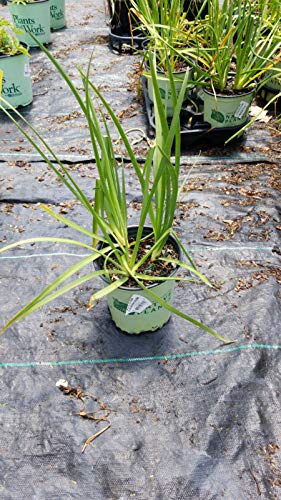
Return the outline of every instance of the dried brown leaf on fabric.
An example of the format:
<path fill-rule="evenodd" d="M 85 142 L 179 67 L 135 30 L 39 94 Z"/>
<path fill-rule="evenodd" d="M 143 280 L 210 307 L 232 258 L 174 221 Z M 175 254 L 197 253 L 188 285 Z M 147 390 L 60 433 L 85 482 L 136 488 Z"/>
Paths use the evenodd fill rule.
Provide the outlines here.
<path fill-rule="evenodd" d="M 82 409 L 78 412 L 73 413 L 74 415 L 78 415 L 83 418 L 87 420 L 92 420 L 98 423 L 101 421 L 109 421 L 107 417 L 108 417 L 110 412 L 107 412 L 106 414 L 99 417 L 95 415 L 97 413 L 102 410 L 99 409 L 93 412 L 88 412 Z"/>
<path fill-rule="evenodd" d="M 217 241 L 223 241 L 225 240 L 225 236 L 219 231 L 215 229 L 211 228 L 203 237 L 207 239 L 209 239 Z"/>
<path fill-rule="evenodd" d="M 235 263 L 239 266 L 250 267 L 258 267 L 261 265 L 255 261 L 251 260 L 240 260 Z"/>
<path fill-rule="evenodd" d="M 266 211 L 261 210 L 257 212 L 256 215 L 258 219 L 258 220 L 253 222 L 251 225 L 255 227 L 257 227 L 261 226 L 265 224 L 269 221 L 270 216 L 269 215 Z"/>
<path fill-rule="evenodd" d="M 131 407 L 132 412 L 135 413 L 139 413 L 140 410 L 139 409 L 137 405 L 136 404 L 132 404 Z"/>
<path fill-rule="evenodd" d="M 259 453 L 263 458 L 265 463 L 270 471 L 270 475 L 267 479 L 271 486 L 276 487 L 281 487 L 281 478 L 280 455 L 280 448 L 278 444 L 270 441 L 267 445 L 261 445 L 259 448 Z M 272 494 L 272 498 L 276 498 L 278 497 Z"/>
<path fill-rule="evenodd" d="M 108 418 L 112 410 L 98 397 L 89 393 L 84 393 L 82 386 L 69 386 L 67 380 L 61 379 L 55 384 L 64 394 L 82 401 L 83 405 L 78 412 L 74 412 L 73 414 L 82 418 L 86 420 L 89 420 L 97 424 L 102 421 L 109 422 L 108 426 L 103 429 L 87 439 L 83 446 L 82 453 L 84 452 L 88 444 L 89 444 L 97 437 L 101 434 L 111 426 L 111 424 Z M 87 403 L 90 399 L 91 400 L 98 404 L 98 408 L 89 412 L 86 407 Z M 100 412 L 104 413 L 101 415 L 97 415 L 101 413 Z"/>
<path fill-rule="evenodd" d="M 281 173 L 280 169 L 277 171 L 273 171 L 270 176 L 267 182 L 267 186 L 278 191 L 281 191 Z"/>
<path fill-rule="evenodd" d="M 258 121 L 263 121 L 261 122 L 268 123 L 271 119 L 272 117 L 268 115 L 267 111 L 260 107 L 256 105 L 252 105 L 250 108 L 249 112 L 252 117 L 256 117 Z"/>
<path fill-rule="evenodd" d="M 248 238 L 251 242 L 251 240 L 262 241 L 269 241 L 271 238 L 271 230 L 263 230 L 259 232 L 252 230 L 249 233 Z"/>
<path fill-rule="evenodd" d="M 253 275 L 247 279 L 245 278 L 239 278 L 239 279 L 235 287 L 235 291 L 238 292 L 249 289 L 264 282 L 264 281 L 268 280 L 268 275 L 267 273 L 263 273 L 257 272 L 258 273 L 253 273 Z"/>
<path fill-rule="evenodd" d="M 256 286 L 261 284 L 269 279 L 270 277 L 275 279 L 278 284 L 281 284 L 281 268 L 273 266 L 267 265 L 259 265 L 253 261 L 240 261 L 237 265 L 248 267 L 252 266 L 261 268 L 257 271 L 253 272 L 250 276 L 244 277 L 239 278 L 235 287 L 235 291 L 238 292 L 249 289 Z"/>
<path fill-rule="evenodd" d="M 59 388 L 65 395 L 69 395 L 78 399 L 82 399 L 83 395 L 83 391 L 81 386 L 76 386 L 78 387 L 72 386 L 65 386 L 61 384 L 61 385 L 58 386 Z"/>
<path fill-rule="evenodd" d="M 269 195 L 270 194 L 266 191 L 262 191 L 247 189 L 242 187 L 237 190 L 237 194 L 238 193 L 243 196 L 251 197 L 255 199 L 261 199 Z"/>

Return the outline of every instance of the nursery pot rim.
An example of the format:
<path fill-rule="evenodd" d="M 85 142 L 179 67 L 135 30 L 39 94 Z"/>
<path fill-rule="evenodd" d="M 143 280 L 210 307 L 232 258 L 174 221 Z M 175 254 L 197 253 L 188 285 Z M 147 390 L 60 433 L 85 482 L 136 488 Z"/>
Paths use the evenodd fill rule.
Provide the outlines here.
<path fill-rule="evenodd" d="M 256 91 L 256 84 L 253 88 L 249 89 L 246 88 L 239 90 L 239 93 L 227 94 L 225 94 L 221 91 L 215 89 L 215 93 L 213 90 L 209 90 L 208 88 L 203 88 L 203 92 L 204 92 L 216 98 L 220 98 L 224 99 L 231 98 L 238 98 L 242 96 L 243 95 L 248 95 Z"/>
<path fill-rule="evenodd" d="M 182 261 L 182 251 L 174 236 L 170 233 L 168 237 L 167 242 L 170 240 L 174 247 L 178 253 L 178 259 Z M 135 292 L 133 291 L 143 291 L 142 287 L 135 286 L 137 287 L 131 287 L 124 285 L 118 286 L 118 289 L 123 290 Z M 128 233 L 132 231 L 132 233 L 137 231 L 139 226 L 137 225 L 131 225 L 127 227 Z M 165 281 L 161 281 L 145 286 L 150 289 L 158 286 Z M 150 231 L 153 232 L 151 226 L 147 225 L 143 227 L 143 232 L 144 234 L 147 230 L 147 234 L 150 234 Z M 166 278 L 172 277 L 177 273 L 180 266 L 177 266 Z M 100 259 L 95 260 L 97 261 L 92 262 L 97 270 L 101 269 L 99 262 Z M 110 282 L 103 274 L 99 277 L 108 284 Z M 97 249 L 101 248 L 104 243 L 100 241 L 97 246 Z"/>
<path fill-rule="evenodd" d="M 31 2 L 27 2 L 26 4 L 13 4 L 16 5 L 24 5 L 22 6 L 32 5 L 32 6 L 37 4 L 40 3 L 48 2 L 51 0 L 35 0 Z M 9 4 L 10 3 L 13 3 L 13 0 L 7 0 Z"/>
<path fill-rule="evenodd" d="M 266 89 L 265 90 L 277 95 L 278 94 L 280 93 L 281 89 L 281 82 L 280 85 L 280 89 L 278 89 L 275 87 L 271 87 L 270 85 L 270 81 L 268 81 L 262 88 Z"/>
<path fill-rule="evenodd" d="M 139 30 L 139 33 L 136 32 L 131 34 L 127 33 L 128 34 L 119 34 L 119 35 L 115 33 L 113 28 L 111 26 L 110 28 L 110 35 L 118 40 L 120 39 L 121 40 L 129 39 L 136 40 L 142 42 L 142 41 L 144 38 L 144 36 L 139 28 L 140 27 L 136 27 L 137 30 Z"/>
<path fill-rule="evenodd" d="M 13 54 L 9 55 L 11 54 L 6 54 L 6 55 L 4 54 L 0 55 L 0 59 L 3 58 L 8 58 L 17 56 L 22 55 L 26 55 L 19 51 L 17 53 Z M 29 50 L 29 45 L 24 42 L 20 42 L 20 46 L 21 44 L 28 52 Z"/>
<path fill-rule="evenodd" d="M 175 75 L 180 75 L 184 74 L 188 71 L 192 70 L 193 68 L 193 66 L 191 65 L 187 65 L 185 69 L 178 71 L 173 71 L 171 72 Z M 165 70 L 158 69 L 157 64 L 156 65 L 156 74 L 163 75 L 167 78 L 168 78 L 168 76 L 165 71 Z M 150 66 L 149 61 L 146 57 L 144 64 L 146 70 L 150 71 Z M 146 49 L 145 45 L 147 44 L 149 40 L 145 40 L 142 44 L 142 47 L 145 51 Z"/>

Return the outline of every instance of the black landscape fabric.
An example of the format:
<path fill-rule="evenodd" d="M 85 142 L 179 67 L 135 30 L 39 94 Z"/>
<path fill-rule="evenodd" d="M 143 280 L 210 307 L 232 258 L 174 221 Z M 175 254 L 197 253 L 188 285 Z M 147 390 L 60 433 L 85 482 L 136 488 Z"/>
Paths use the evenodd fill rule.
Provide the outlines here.
<path fill-rule="evenodd" d="M 178 284 L 175 291 L 175 306 L 215 329 L 219 334 L 237 342 L 225 345 L 175 315 L 160 331 L 135 336 L 122 334 L 112 322 L 104 299 L 91 311 L 87 311 L 88 297 L 103 284 L 97 281 L 82 286 L 11 327 L 0 338 L 0 359 L 1 383 L 0 500 L 52 500 L 88 498 L 97 500 L 150 499 L 164 500 L 193 499 L 277 499 L 281 497 L 280 328 L 280 222 L 278 210 L 280 205 L 280 146 L 264 124 L 256 124 L 239 143 L 223 148 L 195 150 L 183 154 L 181 180 L 189 173 L 177 210 L 175 228 L 202 272 L 216 285 L 212 290 L 203 285 Z M 0 181 L 1 203 L 0 209 L 1 245 L 35 236 L 74 237 L 74 231 L 49 217 L 37 204 L 43 202 L 86 227 L 90 224 L 87 214 L 5 117 L 1 115 Z M 125 128 L 138 127 L 145 131 L 146 119 L 141 103 L 136 98 L 136 80 L 131 76 L 140 56 L 113 53 L 109 50 L 103 0 L 93 2 L 67 2 L 67 29 L 53 34 L 52 51 L 78 82 L 77 63 L 86 64 L 95 43 L 94 67 L 101 89 L 118 112 Z M 31 65 L 34 77 L 34 103 L 24 111 L 26 117 L 44 133 L 86 193 L 91 198 L 96 171 L 83 118 L 64 85 L 42 53 L 33 49 Z M 0 256 L 0 297 L 1 325 L 65 269 L 88 251 L 45 243 L 21 247 Z M 128 200 L 132 223 L 137 223 L 140 198 L 130 164 L 126 168 Z M 138 154 L 145 157 L 146 141 L 136 136 Z M 60 379 L 68 382 L 60 390 L 56 384 Z M 6 7 L 1 7 L 1 15 L 8 16 Z"/>

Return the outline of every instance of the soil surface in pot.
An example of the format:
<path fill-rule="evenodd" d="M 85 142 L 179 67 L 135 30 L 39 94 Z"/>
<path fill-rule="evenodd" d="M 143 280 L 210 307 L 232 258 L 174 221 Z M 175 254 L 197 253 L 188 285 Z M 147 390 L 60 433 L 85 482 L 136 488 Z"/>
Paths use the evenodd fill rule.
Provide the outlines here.
<path fill-rule="evenodd" d="M 155 276 L 167 277 L 177 268 L 176 264 L 168 262 L 157 260 L 152 261 L 151 258 L 149 258 L 139 267 L 138 272 L 146 275 L 155 277 Z M 148 238 L 140 243 L 136 261 L 137 263 L 144 255 L 148 253 L 155 243 L 155 240 L 152 238 Z M 162 249 L 160 257 L 166 257 L 170 259 L 178 259 L 179 257 L 178 253 L 175 249 L 172 243 L 167 242 L 163 249 Z M 125 284 L 124 286 L 129 287 L 134 287 L 138 286 L 134 280 L 131 277 Z M 114 281 L 122 277 L 117 274 L 111 274 L 111 281 Z M 156 281 L 145 281 L 145 286 L 149 285 L 156 284 Z M 108 269 L 114 269 L 114 265 L 108 261 L 107 266 Z M 135 238 L 130 238 L 129 241 L 131 243 L 135 242 Z M 102 266 L 103 265 L 103 261 L 101 260 Z M 133 246 L 132 249 L 133 252 Z"/>
<path fill-rule="evenodd" d="M 255 83 L 248 87 L 241 89 L 237 89 L 233 88 L 235 77 L 236 76 L 230 76 L 228 79 L 227 84 L 223 91 L 219 90 L 215 88 L 216 95 L 219 96 L 223 97 L 228 96 L 237 96 L 241 95 L 246 94 L 254 90 L 255 87 Z M 206 90 L 213 94 L 214 92 L 212 88 L 210 87 L 206 87 Z"/>
<path fill-rule="evenodd" d="M 173 73 L 178 73 L 185 72 L 189 67 L 189 66 L 185 60 L 181 59 L 177 60 L 179 61 L 176 61 L 173 71 Z M 161 67 L 157 61 L 157 71 L 163 73 L 168 76 L 168 72 L 166 69 L 166 68 Z"/>

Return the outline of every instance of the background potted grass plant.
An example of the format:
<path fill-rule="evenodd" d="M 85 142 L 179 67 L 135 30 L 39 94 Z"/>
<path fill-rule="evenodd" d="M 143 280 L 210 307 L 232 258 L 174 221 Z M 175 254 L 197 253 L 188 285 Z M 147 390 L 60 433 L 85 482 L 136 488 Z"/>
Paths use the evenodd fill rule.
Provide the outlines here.
<path fill-rule="evenodd" d="M 275 71 L 270 71 L 266 73 L 266 77 L 263 82 L 262 88 L 260 90 L 260 94 L 267 102 L 271 101 L 272 104 L 276 105 L 280 105 L 281 91 L 281 63 L 276 66 Z"/>
<path fill-rule="evenodd" d="M 29 55 L 27 47 L 25 44 L 20 43 L 14 34 L 19 32 L 14 25 L 3 18 L 0 18 L 0 68 L 2 84 L 2 96 L 7 101 L 2 105 L 7 108 L 16 108 L 19 106 L 24 106 L 30 104 L 33 98 L 32 93 L 32 83 L 29 66 Z"/>
<path fill-rule="evenodd" d="M 255 3 L 250 0 L 224 0 L 222 4 L 217 0 L 208 0 L 208 14 L 204 21 L 194 22 L 190 30 L 190 38 L 189 43 L 191 48 L 187 49 L 187 54 L 197 61 L 199 74 L 200 74 L 204 85 L 204 120 L 210 123 L 214 128 L 225 127 L 242 127 L 247 121 L 249 108 L 258 87 L 268 71 L 276 69 L 281 59 L 280 46 L 281 48 L 280 38 L 276 36 L 278 32 L 280 19 L 274 18 L 270 24 L 265 24 L 264 20 L 269 7 L 270 0 L 259 0 L 259 9 L 256 8 Z"/>
<path fill-rule="evenodd" d="M 110 18 L 110 23 L 112 32 L 117 35 L 123 36 L 127 36 L 131 35 L 132 26 L 132 22 L 130 18 L 130 0 L 108 0 L 108 6 Z"/>
<path fill-rule="evenodd" d="M 127 51 L 132 51 L 133 48 L 141 50 L 142 48 L 142 44 L 145 40 L 145 36 L 139 26 L 139 22 L 131 12 L 131 4 L 130 0 L 107 0 L 110 19 L 110 40 L 112 48 L 122 52 L 122 50 Z"/>
<path fill-rule="evenodd" d="M 281 92 L 281 61 L 276 67 L 266 72 L 263 81 L 263 86 L 261 90 L 261 94 L 265 96 L 266 100 L 272 99 L 273 97 Z M 267 7 L 263 10 L 264 16 L 264 24 L 270 30 L 272 29 L 272 25 L 279 23 L 279 27 L 276 33 L 276 38 L 281 40 L 281 26 L 280 22 L 281 18 L 281 4 L 280 0 L 268 0 Z M 256 9 L 260 10 L 261 0 L 256 0 Z"/>
<path fill-rule="evenodd" d="M 15 26 L 22 32 L 17 35 L 20 41 L 25 43 L 32 47 L 39 46 L 35 40 L 31 35 L 35 35 L 42 44 L 47 44 L 51 41 L 50 22 L 50 0 L 8 0 L 8 6 Z"/>
<path fill-rule="evenodd" d="M 147 80 L 148 94 L 151 101 L 154 101 L 154 95 L 153 86 L 149 62 L 149 54 L 154 54 L 156 62 L 158 85 L 160 90 L 160 94 L 165 107 L 167 116 L 173 116 L 173 104 L 172 93 L 170 84 L 169 71 L 173 71 L 173 78 L 178 95 L 182 87 L 183 81 L 185 81 L 185 89 L 184 102 L 188 99 L 191 89 L 194 85 L 192 79 L 192 68 L 187 61 L 187 59 L 181 56 L 181 51 L 186 48 L 188 37 L 186 14 L 184 10 L 184 0 L 131 0 L 131 10 L 136 18 L 138 18 L 143 29 L 146 34 L 145 50 L 144 54 L 145 68 L 144 74 Z M 188 78 L 184 79 L 187 72 Z"/>
<path fill-rule="evenodd" d="M 77 239 L 53 238 L 33 238 L 5 246 L 0 252 L 6 251 L 24 243 L 46 241 L 61 242 L 86 248 L 89 254 L 57 278 L 44 290 L 8 321 L 1 331 L 9 327 L 14 321 L 19 320 L 75 287 L 102 275 L 105 281 L 105 287 L 93 294 L 89 301 L 90 309 L 98 299 L 108 296 L 113 318 L 121 329 L 129 333 L 138 333 L 145 330 L 155 330 L 168 320 L 170 314 L 174 313 L 213 335 L 219 340 L 226 341 L 210 328 L 171 305 L 171 296 L 166 288 L 162 289 L 163 282 L 175 282 L 179 280 L 190 282 L 198 280 L 210 285 L 209 281 L 197 269 L 172 227 L 177 202 L 180 159 L 180 135 L 178 118 L 184 94 L 184 87 L 177 100 L 174 84 L 171 78 L 175 112 L 170 126 L 167 122 L 157 83 L 155 68 L 151 57 L 150 61 L 156 101 L 156 136 L 155 143 L 149 151 L 144 166 L 140 166 L 124 131 L 112 109 L 89 78 L 90 64 L 86 73 L 80 70 L 85 94 L 78 90 L 59 64 L 45 48 L 41 46 L 62 76 L 77 100 L 87 121 L 99 178 L 96 183 L 94 202 L 92 203 L 74 180 L 70 173 L 41 135 L 16 111 L 16 117 L 5 111 L 10 118 L 63 183 L 82 204 L 93 222 L 92 227 L 86 228 L 43 205 L 42 208 L 57 220 L 76 230 Z M 132 164 L 142 198 L 142 206 L 137 227 L 130 229 L 127 211 L 126 188 L 125 184 L 126 174 L 124 164 L 118 165 L 114 155 L 113 142 L 104 114 L 102 128 L 99 121 L 101 103 L 113 122 L 123 142 L 126 152 Z M 95 262 L 99 268 L 73 280 L 74 275 L 88 265 Z M 189 272 L 189 276 L 178 276 L 174 274 L 180 267 Z M 171 161 L 172 144 L 175 143 L 175 161 Z M 122 291 L 126 294 L 113 299 L 115 291 Z M 186 259 L 187 263 L 180 259 L 179 248 Z M 97 109 L 93 98 L 93 94 L 99 99 Z M 161 272 L 147 273 L 155 268 L 161 268 Z M 145 321 L 140 321 L 141 316 L 146 310 Z M 90 239 L 88 243 L 83 242 L 86 236 Z M 53 160 L 48 159 L 48 152 Z M 147 229 L 148 219 L 150 223 Z"/>

